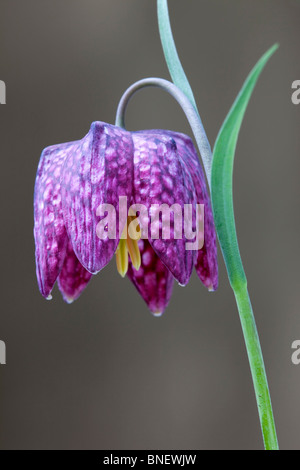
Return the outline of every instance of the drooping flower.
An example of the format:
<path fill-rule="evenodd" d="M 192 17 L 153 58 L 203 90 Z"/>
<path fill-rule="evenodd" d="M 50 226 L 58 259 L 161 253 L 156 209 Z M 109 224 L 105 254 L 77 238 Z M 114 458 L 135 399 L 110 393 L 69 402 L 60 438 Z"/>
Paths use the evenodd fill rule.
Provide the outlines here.
<path fill-rule="evenodd" d="M 218 277 L 216 238 L 210 202 L 204 175 L 191 139 L 183 134 L 161 130 L 152 130 L 129 132 L 118 127 L 101 122 L 93 122 L 88 134 L 82 140 L 48 147 L 42 152 L 35 184 L 34 206 L 37 279 L 42 296 L 51 299 L 51 292 L 56 280 L 65 300 L 69 302 L 79 297 L 93 275 L 105 267 L 116 252 L 117 268 L 121 275 L 127 274 L 153 313 L 157 315 L 162 313 L 170 300 L 174 279 L 184 286 L 188 283 L 194 266 L 201 281 L 210 290 L 217 289 Z M 155 237 L 148 226 L 153 208 L 163 204 L 182 208 L 182 220 L 186 204 L 194 208 L 197 204 L 204 204 L 204 244 L 200 250 L 186 250 L 186 244 L 189 240 L 182 229 L 182 237 L 175 236 L 175 215 L 171 214 L 170 235 L 167 240 L 161 236 Z M 116 225 L 115 237 L 98 237 L 98 224 L 104 214 L 98 215 L 100 205 L 110 205 L 115 209 L 116 219 L 122 222 Z M 147 208 L 147 215 L 138 212 L 122 219 L 119 200 L 126 197 L 126 214 L 132 205 L 142 205 Z M 137 231 L 147 235 L 136 239 L 128 235 L 129 225 L 135 222 Z M 198 224 L 194 209 L 191 214 L 193 228 Z M 158 230 L 162 228 L 162 221 L 158 219 Z"/>

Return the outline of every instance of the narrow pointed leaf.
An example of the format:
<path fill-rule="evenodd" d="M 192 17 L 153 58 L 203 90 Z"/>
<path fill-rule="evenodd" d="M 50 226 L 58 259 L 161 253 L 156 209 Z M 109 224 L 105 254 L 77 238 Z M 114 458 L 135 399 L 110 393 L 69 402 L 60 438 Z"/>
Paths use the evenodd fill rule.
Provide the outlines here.
<path fill-rule="evenodd" d="M 233 207 L 232 180 L 234 157 L 238 137 L 243 118 L 249 101 L 257 81 L 264 67 L 269 59 L 279 46 L 275 45 L 267 51 L 257 63 L 249 75 L 235 101 L 222 126 L 216 141 L 213 154 L 212 172 L 211 181 L 211 194 L 215 224 L 227 269 L 230 282 L 232 287 L 236 287 L 241 283 L 245 283 L 246 279 L 240 255 L 237 239 Z"/>

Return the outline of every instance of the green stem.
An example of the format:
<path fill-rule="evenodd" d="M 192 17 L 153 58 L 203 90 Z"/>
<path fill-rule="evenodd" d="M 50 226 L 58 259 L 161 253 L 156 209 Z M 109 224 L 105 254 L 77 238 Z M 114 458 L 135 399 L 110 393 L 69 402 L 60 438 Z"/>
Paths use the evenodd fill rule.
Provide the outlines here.
<path fill-rule="evenodd" d="M 262 58 L 254 69 L 226 120 L 220 133 L 214 149 L 211 188 L 211 193 L 216 227 L 230 282 L 233 289 L 237 304 L 252 375 L 264 442 L 266 450 L 278 450 L 278 445 L 270 396 L 261 348 L 251 304 L 247 288 L 247 282 L 239 251 L 236 233 L 232 197 L 232 174 L 234 153 L 239 130 L 246 107 L 257 79 L 264 65 L 278 46 L 273 46 Z M 185 94 L 197 112 L 197 108 L 192 91 L 178 56 L 172 33 L 169 17 L 167 0 L 157 0 L 158 21 L 161 40 L 167 65 L 173 81 Z M 207 173 L 208 181 L 210 178 Z"/>
<path fill-rule="evenodd" d="M 162 0 L 157 2 L 158 23 L 160 36 L 165 58 L 172 80 L 176 86 L 182 90 L 191 102 L 197 112 L 197 108 L 192 89 L 188 81 L 178 55 L 172 32 L 168 10 L 168 5 L 166 0 Z"/>
<path fill-rule="evenodd" d="M 278 450 L 278 444 L 271 402 L 266 373 L 258 334 L 246 282 L 237 287 L 233 287 L 240 318 L 251 371 L 256 398 L 263 437 L 266 450 Z"/>

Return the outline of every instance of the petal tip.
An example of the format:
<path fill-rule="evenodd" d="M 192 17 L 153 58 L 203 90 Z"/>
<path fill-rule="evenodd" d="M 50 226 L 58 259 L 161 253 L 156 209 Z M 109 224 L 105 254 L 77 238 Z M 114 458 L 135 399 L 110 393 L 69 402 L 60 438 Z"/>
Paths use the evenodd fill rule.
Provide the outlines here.
<path fill-rule="evenodd" d="M 218 286 L 218 284 L 216 283 L 210 283 L 207 287 L 209 292 L 215 292 L 217 290 Z"/>
<path fill-rule="evenodd" d="M 153 316 L 158 318 L 161 317 L 164 312 L 164 310 L 159 310 L 155 311 L 151 311 L 151 312 Z"/>
<path fill-rule="evenodd" d="M 49 300 L 47 301 L 51 300 L 53 299 L 51 298 L 53 298 L 51 294 L 49 294 L 46 298 L 45 296 L 46 300 Z"/>

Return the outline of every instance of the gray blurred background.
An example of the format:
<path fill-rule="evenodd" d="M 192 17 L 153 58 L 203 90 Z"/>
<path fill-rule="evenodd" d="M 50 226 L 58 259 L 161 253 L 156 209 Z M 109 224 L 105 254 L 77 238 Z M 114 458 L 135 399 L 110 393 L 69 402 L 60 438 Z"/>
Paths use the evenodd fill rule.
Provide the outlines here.
<path fill-rule="evenodd" d="M 0 0 L 0 77 L 7 85 L 7 104 L 0 107 L 1 197 L 1 294 L 0 337 L 7 345 L 7 365 L 0 367 L 0 449 L 262 449 L 262 442 L 251 378 L 237 311 L 220 253 L 220 287 L 216 293 L 208 294 L 194 274 L 187 288 L 176 286 L 169 306 L 163 317 L 154 319 L 129 281 L 120 278 L 113 262 L 94 278 L 79 300 L 71 305 L 65 305 L 56 287 L 52 302 L 46 302 L 38 292 L 35 274 L 32 201 L 36 169 L 41 151 L 47 145 L 83 138 L 94 119 L 113 123 L 119 98 L 132 82 L 148 76 L 169 78 L 158 35 L 155 0 Z M 300 367 L 291 363 L 291 342 L 300 338 L 299 233 L 300 108 L 291 104 L 291 82 L 300 78 L 300 3 L 295 0 L 170 0 L 169 4 L 173 30 L 179 53 L 190 81 L 210 140 L 213 145 L 220 126 L 246 76 L 259 57 L 276 41 L 281 47 L 263 72 L 249 106 L 239 139 L 234 172 L 234 196 L 238 234 L 266 365 L 280 444 L 283 449 L 300 449 Z M 134 97 L 127 111 L 127 129 L 164 128 L 191 133 L 183 113 L 171 97 L 156 89 L 147 89 Z"/>

